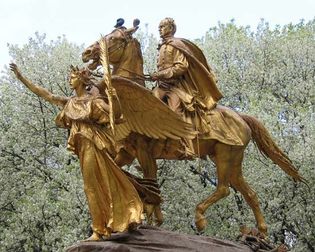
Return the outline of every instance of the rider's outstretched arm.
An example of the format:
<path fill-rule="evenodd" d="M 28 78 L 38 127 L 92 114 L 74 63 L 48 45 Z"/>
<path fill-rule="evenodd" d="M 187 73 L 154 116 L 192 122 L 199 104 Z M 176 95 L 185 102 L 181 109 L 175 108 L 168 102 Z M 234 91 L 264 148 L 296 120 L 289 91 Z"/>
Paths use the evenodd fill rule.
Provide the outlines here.
<path fill-rule="evenodd" d="M 67 97 L 62 96 L 58 96 L 54 95 L 46 89 L 37 85 L 34 84 L 23 76 L 20 72 L 16 64 L 12 63 L 10 65 L 11 72 L 12 70 L 18 79 L 28 88 L 34 93 L 52 104 L 62 107 L 64 107 L 67 102 L 69 98 Z"/>

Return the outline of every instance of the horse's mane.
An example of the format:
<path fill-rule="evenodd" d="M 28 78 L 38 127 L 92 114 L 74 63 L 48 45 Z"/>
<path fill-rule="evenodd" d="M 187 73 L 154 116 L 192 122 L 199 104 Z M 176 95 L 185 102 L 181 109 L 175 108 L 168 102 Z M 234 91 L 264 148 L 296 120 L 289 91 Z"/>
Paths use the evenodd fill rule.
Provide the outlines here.
<path fill-rule="evenodd" d="M 134 38 L 129 42 L 131 43 L 135 46 L 136 50 L 132 50 L 132 54 L 133 58 L 137 58 L 136 57 L 141 59 L 142 64 L 143 62 L 143 57 L 142 53 L 141 46 L 140 42 L 135 38 Z"/>

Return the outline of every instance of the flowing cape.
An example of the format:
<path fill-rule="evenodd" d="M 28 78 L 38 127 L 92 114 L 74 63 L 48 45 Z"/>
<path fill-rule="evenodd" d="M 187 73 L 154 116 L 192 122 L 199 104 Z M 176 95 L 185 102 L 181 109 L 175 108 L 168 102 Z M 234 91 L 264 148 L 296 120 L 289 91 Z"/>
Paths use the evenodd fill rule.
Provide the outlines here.
<path fill-rule="evenodd" d="M 191 81 L 187 81 L 188 85 L 191 85 L 190 89 L 195 90 L 201 100 L 205 106 L 209 109 L 213 108 L 218 101 L 223 97 L 216 84 L 217 80 L 212 70 L 209 66 L 205 57 L 202 51 L 194 44 L 188 40 L 180 38 L 170 38 L 166 43 L 171 45 L 182 52 L 186 57 L 189 63 L 188 74 Z"/>

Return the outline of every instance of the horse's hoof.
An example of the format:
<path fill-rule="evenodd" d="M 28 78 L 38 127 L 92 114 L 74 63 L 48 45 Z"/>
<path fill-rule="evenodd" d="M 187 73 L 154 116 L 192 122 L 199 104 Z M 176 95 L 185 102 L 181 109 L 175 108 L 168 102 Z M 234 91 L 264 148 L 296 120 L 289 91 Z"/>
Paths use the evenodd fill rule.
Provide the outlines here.
<path fill-rule="evenodd" d="M 195 224 L 198 231 L 199 232 L 203 231 L 207 225 L 207 221 L 205 217 L 201 215 L 200 217 L 199 215 L 199 218 L 195 220 Z"/>
<path fill-rule="evenodd" d="M 258 226 L 259 236 L 264 239 L 266 239 L 268 235 L 267 232 L 267 225 L 260 225 L 262 226 Z"/>
<path fill-rule="evenodd" d="M 155 222 L 155 226 L 159 227 L 160 226 L 163 224 L 163 220 L 156 219 Z"/>
<path fill-rule="evenodd" d="M 163 224 L 164 220 L 162 212 L 160 206 L 159 206 L 157 207 L 156 207 L 154 212 L 155 218 L 155 225 L 157 226 L 161 226 Z"/>

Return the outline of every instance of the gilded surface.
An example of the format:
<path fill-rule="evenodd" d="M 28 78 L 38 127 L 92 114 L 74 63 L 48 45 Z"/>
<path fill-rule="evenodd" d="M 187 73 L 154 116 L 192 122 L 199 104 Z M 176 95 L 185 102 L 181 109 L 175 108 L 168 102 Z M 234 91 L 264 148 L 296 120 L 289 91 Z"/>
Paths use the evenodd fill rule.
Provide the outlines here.
<path fill-rule="evenodd" d="M 184 120 L 194 125 L 198 131 L 200 139 L 215 139 L 223 143 L 243 146 L 247 141 L 246 136 L 247 132 L 243 130 L 246 125 L 236 114 L 232 115 L 232 111 L 215 108 L 222 95 L 216 85 L 216 78 L 213 72 L 209 66 L 203 54 L 199 48 L 188 40 L 173 37 L 176 29 L 173 19 L 167 18 L 162 20 L 159 26 L 160 34 L 162 41 L 159 47 L 159 55 L 157 65 L 157 72 L 152 74 L 152 78 L 157 81 L 158 85 L 153 91 L 154 95 L 167 102 L 171 109 L 181 115 Z"/>
<path fill-rule="evenodd" d="M 268 157 L 289 175 L 298 181 L 304 181 L 290 160 L 272 139 L 266 128 L 258 120 L 253 117 L 237 113 L 228 108 L 218 105 L 222 95 L 217 87 L 216 78 L 205 57 L 200 49 L 188 40 L 175 38 L 176 26 L 174 20 L 169 17 L 161 21 L 159 29 L 162 42 L 159 49 L 159 56 L 157 64 L 157 71 L 150 76 L 152 80 L 157 81 L 158 87 L 153 91 L 154 95 L 185 121 L 196 129 L 199 134 L 192 142 L 187 137 L 186 141 L 199 157 L 209 156 L 215 164 L 217 169 L 217 188 L 212 194 L 197 205 L 195 211 L 195 222 L 198 230 L 203 230 L 207 223 L 204 213 L 212 205 L 229 194 L 231 186 L 242 194 L 254 213 L 258 229 L 264 236 L 267 232 L 267 226 L 260 208 L 258 198 L 253 190 L 244 179 L 242 171 L 242 163 L 245 149 L 250 140 L 255 141 L 260 151 Z M 175 150 L 179 149 L 178 142 L 174 142 L 174 138 L 169 138 L 164 141 L 153 139 L 155 133 L 150 135 L 150 128 L 146 119 L 141 122 L 137 120 L 137 124 L 130 124 L 141 133 L 149 137 L 145 138 L 140 134 L 133 134 L 126 141 L 122 149 L 115 158 L 116 162 L 120 165 L 129 164 L 136 156 L 146 178 L 157 178 L 157 169 L 156 158 L 179 159 L 184 158 Z M 136 27 L 128 29 L 119 24 L 113 32 L 105 36 L 106 39 L 115 53 L 109 53 L 109 60 L 113 67 L 113 72 L 137 82 L 144 79 L 141 50 L 136 46 L 135 39 L 131 36 Z M 90 67 L 95 68 L 99 63 L 98 41 L 84 51 L 82 55 L 84 62 L 92 61 Z M 121 106 L 129 108 L 125 111 L 132 111 L 136 108 L 135 104 L 140 107 L 144 105 L 146 101 L 131 94 L 129 105 Z M 139 116 L 146 114 L 142 110 L 135 118 Z M 161 212 L 155 211 L 159 217 L 161 222 Z M 152 110 L 156 117 L 159 112 Z M 145 134 L 142 128 L 149 131 Z M 134 103 L 130 102 L 134 97 Z M 159 132 L 157 127 L 155 132 Z"/>
<path fill-rule="evenodd" d="M 109 154 L 114 152 L 114 141 L 111 131 L 108 127 L 109 120 L 108 113 L 108 107 L 104 100 L 100 97 L 89 96 L 80 98 L 71 98 L 57 117 L 56 122 L 58 126 L 70 128 L 70 135 L 68 141 L 68 148 L 79 156 L 85 191 L 92 219 L 92 229 L 99 234 L 110 235 L 111 231 L 120 232 L 125 231 L 130 223 L 141 223 L 142 203 L 137 192 L 129 180 L 113 161 Z"/>
<path fill-rule="evenodd" d="M 117 77 L 112 79 L 113 86 L 117 88 L 118 98 L 114 89 L 104 92 L 105 88 L 99 86 L 105 83 L 94 83 L 90 77 L 90 71 L 73 68 L 70 77 L 70 87 L 75 90 L 76 96 L 72 97 L 62 97 L 53 95 L 48 90 L 34 84 L 22 75 L 15 64 L 10 64 L 11 70 L 16 74 L 17 78 L 33 92 L 49 102 L 62 108 L 56 119 L 57 126 L 70 129 L 68 141 L 68 149 L 74 152 L 79 157 L 85 192 L 91 216 L 93 233 L 89 240 L 97 240 L 104 236 L 110 236 L 111 232 L 122 232 L 142 222 L 144 207 L 149 215 L 153 210 L 152 205 L 157 205 L 161 203 L 158 187 L 154 180 L 138 178 L 120 169 L 112 158 L 116 154 L 118 142 L 124 139 L 133 132 L 137 132 L 158 139 L 168 138 L 179 139 L 184 136 L 194 138 L 196 134 L 191 125 L 185 122 L 176 114 L 156 98 L 146 89 L 133 83 L 126 79 Z M 110 124 L 108 98 L 105 93 L 111 93 L 113 104 L 114 119 L 120 121 L 114 136 Z M 125 115 L 121 121 L 121 112 Z M 163 123 L 166 118 L 168 123 Z M 143 120 L 148 124 L 143 124 Z"/>
<path fill-rule="evenodd" d="M 110 155 L 115 153 L 115 142 L 111 131 L 109 127 L 109 108 L 106 97 L 91 95 L 87 87 L 90 82 L 87 71 L 72 70 L 70 81 L 70 85 L 76 92 L 76 97 L 61 97 L 55 96 L 45 89 L 34 84 L 21 75 L 16 65 L 13 64 L 9 65 L 19 80 L 20 80 L 32 91 L 46 100 L 62 108 L 56 119 L 56 124 L 60 127 L 71 129 L 68 141 L 68 148 L 76 154 L 79 158 L 84 184 L 84 188 L 91 216 L 93 235 L 87 240 L 97 240 L 103 236 L 110 236 L 111 232 L 122 232 L 126 230 L 131 226 L 141 223 L 143 215 L 143 203 L 134 185 L 141 187 L 146 187 L 141 185 L 141 180 L 136 180 L 126 174 L 115 164 Z M 116 108 L 119 104 L 115 98 L 114 100 Z M 144 192 L 142 188 L 138 188 Z M 151 191 L 148 187 L 147 191 Z"/>
<path fill-rule="evenodd" d="M 203 54 L 199 48 L 187 40 L 174 38 L 176 27 L 173 19 L 167 18 L 160 23 L 160 33 L 162 40 L 156 73 L 151 74 L 152 79 L 158 81 L 158 87 L 152 92 L 144 88 L 143 61 L 139 42 L 131 36 L 138 28 L 139 22 L 135 22 L 134 27 L 128 29 L 118 25 L 115 30 L 104 38 L 108 44 L 108 62 L 113 65 L 112 73 L 119 76 L 104 76 L 110 83 L 105 86 L 106 80 L 96 83 L 91 77 L 91 72 L 86 69 L 81 70 L 72 67 L 69 86 L 75 91 L 76 97 L 62 97 L 54 95 L 47 90 L 34 84 L 22 75 L 15 64 L 10 64 L 11 69 L 19 80 L 34 93 L 62 109 L 56 119 L 57 126 L 70 129 L 68 148 L 79 157 L 84 184 L 84 188 L 91 216 L 93 233 L 89 240 L 99 240 L 103 236 L 108 236 L 113 232 L 122 232 L 140 223 L 144 209 L 150 215 L 154 210 L 159 223 L 163 221 L 160 206 L 161 200 L 156 182 L 157 170 L 156 158 L 182 159 L 192 156 L 181 152 L 182 140 L 201 157 L 209 156 L 215 163 L 217 168 L 217 187 L 214 193 L 198 204 L 195 211 L 195 222 L 198 229 L 203 230 L 206 224 L 205 212 L 210 206 L 228 195 L 230 186 L 239 191 L 252 209 L 256 220 L 258 229 L 264 236 L 267 232 L 267 227 L 260 209 L 257 196 L 242 176 L 242 164 L 245 148 L 252 137 L 260 151 L 268 157 L 289 175 L 298 181 L 305 181 L 285 154 L 272 139 L 265 127 L 254 117 L 239 114 L 225 107 L 217 105 L 222 96 L 216 85 L 216 79 Z M 91 57 L 93 61 L 89 67 L 94 70 L 100 63 L 101 50 L 98 41 L 83 53 L 83 61 L 88 62 Z M 118 167 L 132 162 L 137 157 L 146 179 L 137 178 Z"/>

